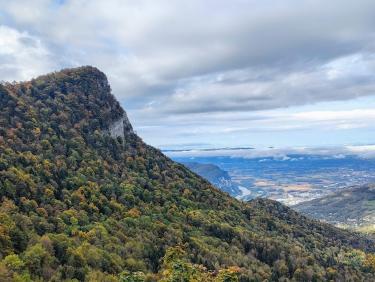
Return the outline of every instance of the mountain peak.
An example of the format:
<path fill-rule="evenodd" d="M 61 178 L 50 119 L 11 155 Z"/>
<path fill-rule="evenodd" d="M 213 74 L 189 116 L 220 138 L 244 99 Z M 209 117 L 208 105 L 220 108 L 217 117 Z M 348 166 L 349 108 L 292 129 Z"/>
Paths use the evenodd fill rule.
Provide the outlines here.
<path fill-rule="evenodd" d="M 31 79 L 31 83 L 40 89 L 46 87 L 55 87 L 52 90 L 62 91 L 60 92 L 64 94 L 75 91 L 82 92 L 86 95 L 91 95 L 96 94 L 99 98 L 105 99 L 111 94 L 111 90 L 109 85 L 108 80 L 105 74 L 95 67 L 89 66 L 81 66 L 83 67 L 72 68 L 68 68 L 57 72 L 53 72 L 45 75 L 40 76 L 32 80 Z M 59 87 L 62 89 L 55 89 Z"/>
<path fill-rule="evenodd" d="M 63 116 L 64 124 L 71 127 L 78 128 L 84 127 L 86 131 L 90 129 L 91 132 L 98 129 L 106 131 L 113 137 L 122 137 L 129 133 L 133 133 L 132 127 L 125 112 L 111 92 L 111 89 L 105 74 L 95 67 L 89 66 L 81 66 L 83 67 L 70 68 L 40 76 L 27 82 L 23 82 L 15 84 L 6 84 L 5 89 L 12 94 L 13 98 L 23 102 L 26 107 L 35 107 L 36 104 L 39 109 L 28 109 L 31 111 L 36 112 L 43 116 L 43 120 L 47 121 L 51 119 L 53 115 Z M 45 110 L 42 109 L 48 109 L 48 114 L 44 115 Z"/>
<path fill-rule="evenodd" d="M 59 78 L 68 77 L 74 77 L 78 79 L 91 78 L 104 82 L 108 84 L 108 81 L 106 76 L 104 72 L 101 71 L 97 68 L 92 66 L 86 65 L 88 66 L 83 66 L 71 68 L 67 68 L 63 69 L 62 70 L 39 76 L 37 78 L 33 79 L 33 81 L 37 81 L 41 79 L 46 80 L 54 80 Z"/>

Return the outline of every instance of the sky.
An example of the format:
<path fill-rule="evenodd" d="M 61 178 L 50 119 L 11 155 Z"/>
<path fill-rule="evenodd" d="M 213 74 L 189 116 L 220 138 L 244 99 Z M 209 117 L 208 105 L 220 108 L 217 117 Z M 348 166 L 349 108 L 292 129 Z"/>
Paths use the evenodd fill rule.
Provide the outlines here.
<path fill-rule="evenodd" d="M 0 81 L 21 81 L 64 68 L 85 65 L 93 65 L 106 73 L 114 94 L 127 112 L 135 130 L 148 143 L 160 148 L 201 148 L 251 146 L 255 147 L 332 146 L 375 144 L 375 0 L 348 0 L 285 0 L 281 1 L 225 0 L 148 0 L 59 0 L 0 0 Z"/>

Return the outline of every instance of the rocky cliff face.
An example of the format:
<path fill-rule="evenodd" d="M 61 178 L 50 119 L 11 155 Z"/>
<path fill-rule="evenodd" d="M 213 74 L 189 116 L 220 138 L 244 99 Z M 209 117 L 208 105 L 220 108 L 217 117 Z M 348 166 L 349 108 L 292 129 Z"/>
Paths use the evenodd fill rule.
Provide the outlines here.
<path fill-rule="evenodd" d="M 109 125 L 109 134 L 112 135 L 110 136 L 115 138 L 118 137 L 123 137 L 127 134 L 132 133 L 134 133 L 133 130 L 132 126 L 125 112 L 124 114 L 121 118 L 116 121 L 115 121 Z"/>

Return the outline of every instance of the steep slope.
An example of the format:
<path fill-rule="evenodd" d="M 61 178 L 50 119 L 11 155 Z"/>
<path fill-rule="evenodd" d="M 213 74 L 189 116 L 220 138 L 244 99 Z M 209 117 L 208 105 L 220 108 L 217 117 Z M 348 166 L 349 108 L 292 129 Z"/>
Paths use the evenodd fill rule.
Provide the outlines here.
<path fill-rule="evenodd" d="M 375 255 L 373 242 L 354 234 L 306 218 L 275 202 L 264 200 L 242 203 L 221 192 L 183 166 L 172 161 L 157 150 L 145 144 L 133 131 L 124 111 L 112 95 L 105 75 L 91 66 L 51 73 L 28 82 L 0 86 L 0 238 L 0 281 L 107 281 L 255 281 L 292 279 L 299 281 L 345 280 L 374 281 Z"/>
<path fill-rule="evenodd" d="M 228 172 L 221 169 L 217 166 L 213 164 L 206 164 L 194 162 L 184 162 L 183 164 L 191 170 L 197 174 L 201 176 L 207 180 L 216 187 L 223 191 L 228 193 L 233 196 L 241 194 L 239 187 L 233 182 Z"/>
<path fill-rule="evenodd" d="M 294 206 L 295 209 L 314 218 L 326 221 L 333 224 L 338 224 L 351 226 L 355 227 L 356 226 L 371 224 L 375 221 L 375 185 L 365 185 L 363 186 L 358 186 L 340 190 L 327 196 L 310 201 Z"/>

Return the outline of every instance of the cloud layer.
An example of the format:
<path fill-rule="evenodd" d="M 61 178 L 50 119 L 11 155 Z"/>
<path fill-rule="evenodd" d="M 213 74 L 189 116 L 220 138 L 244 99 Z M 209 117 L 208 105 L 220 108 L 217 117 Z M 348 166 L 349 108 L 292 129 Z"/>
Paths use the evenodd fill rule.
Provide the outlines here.
<path fill-rule="evenodd" d="M 2 80 L 24 80 L 45 72 L 67 67 L 90 64 L 98 67 L 107 73 L 115 95 L 122 101 L 138 129 L 156 145 L 164 144 L 161 138 L 153 137 L 159 123 L 159 129 L 165 133 L 171 128 L 179 129 L 186 138 L 193 138 L 202 128 L 232 133 L 238 130 L 259 130 L 271 117 L 264 119 L 262 111 L 333 101 L 342 101 L 375 95 L 375 31 L 375 2 L 371 0 L 348 1 L 344 0 L 317 1 L 254 1 L 235 0 L 181 1 L 74 0 L 56 1 L 39 0 L 29 1 L 16 0 L 11 1 L 0 1 L 0 72 Z M 266 128 L 296 127 L 295 122 L 289 120 L 284 123 L 276 122 Z M 343 127 L 358 127 L 357 120 L 350 117 L 348 123 L 342 122 Z M 181 143 L 175 132 L 169 136 Z M 239 123 L 229 127 L 228 119 Z M 321 123 L 332 123 L 329 118 Z"/>
<path fill-rule="evenodd" d="M 229 157 L 234 158 L 257 159 L 262 162 L 267 160 L 262 158 L 272 158 L 279 161 L 291 161 L 302 160 L 307 156 L 318 156 L 321 158 L 336 159 L 340 159 L 356 157 L 363 159 L 375 159 L 375 145 L 367 145 L 365 146 L 349 146 L 333 147 L 335 146 L 327 147 L 300 147 L 278 148 L 266 148 L 240 149 L 232 148 L 209 150 L 197 150 L 167 151 L 166 154 L 173 158 L 190 158 L 192 159 L 202 157 Z"/>

